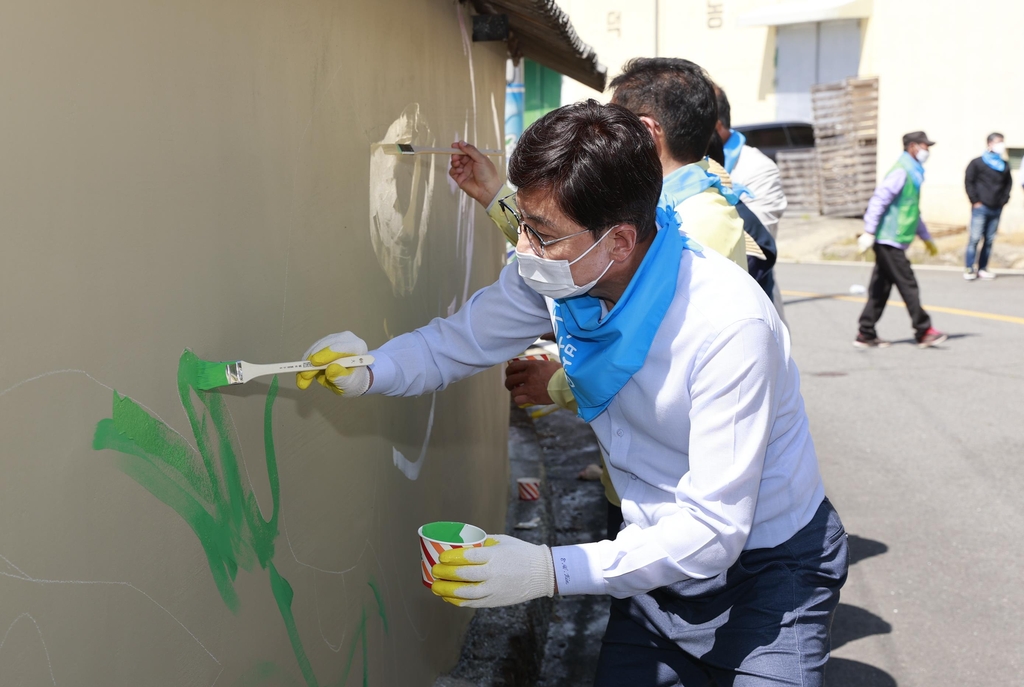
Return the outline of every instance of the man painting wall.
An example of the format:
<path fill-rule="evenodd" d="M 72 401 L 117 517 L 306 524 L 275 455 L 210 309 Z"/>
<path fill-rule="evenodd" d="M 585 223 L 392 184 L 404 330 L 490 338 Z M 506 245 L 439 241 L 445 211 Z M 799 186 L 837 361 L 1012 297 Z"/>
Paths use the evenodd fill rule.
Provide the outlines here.
<path fill-rule="evenodd" d="M 324 337 L 306 351 L 313 363 L 330 367 L 298 374 L 297 386 L 307 389 L 314 380 L 347 398 L 370 394 L 409 396 L 429 393 L 510 358 L 554 326 L 582 419 L 590 423 L 605 454 L 627 524 L 614 539 L 550 548 L 498 534 L 486 546 L 445 551 L 433 569 L 433 593 L 460 607 L 506 606 L 554 594 L 609 594 L 615 598 L 597 669 L 597 685 L 668 684 L 822 685 L 829 652 L 831 623 L 847 573 L 848 547 L 842 523 L 825 495 L 785 326 L 765 294 L 743 269 L 683 235 L 674 207 L 661 203 L 662 167 L 654 142 L 638 116 L 621 106 L 590 101 L 554 110 L 525 131 L 508 167 L 517 191 L 517 263 L 507 266 L 496 283 L 477 292 L 456 314 L 385 342 L 370 368 L 344 368 L 333 361 L 368 347 L 350 331 Z M 715 119 L 712 87 L 698 71 L 696 85 L 712 104 L 696 129 L 707 145 Z M 711 182 L 701 167 L 690 167 L 685 193 Z"/>

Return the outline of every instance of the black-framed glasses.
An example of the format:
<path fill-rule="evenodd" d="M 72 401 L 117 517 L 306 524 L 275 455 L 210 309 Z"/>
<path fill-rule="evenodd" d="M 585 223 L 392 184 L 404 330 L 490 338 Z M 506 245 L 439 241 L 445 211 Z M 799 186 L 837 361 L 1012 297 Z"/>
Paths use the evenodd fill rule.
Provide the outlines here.
<path fill-rule="evenodd" d="M 544 257 L 546 247 L 559 242 L 591 231 L 587 229 L 565 236 L 546 241 L 540 238 L 539 234 L 534 229 L 524 222 L 521 216 L 512 204 L 505 201 L 517 195 L 513 192 L 499 199 L 498 203 L 508 223 L 517 228 L 517 234 L 521 235 L 525 232 L 531 248 L 536 255 Z"/>

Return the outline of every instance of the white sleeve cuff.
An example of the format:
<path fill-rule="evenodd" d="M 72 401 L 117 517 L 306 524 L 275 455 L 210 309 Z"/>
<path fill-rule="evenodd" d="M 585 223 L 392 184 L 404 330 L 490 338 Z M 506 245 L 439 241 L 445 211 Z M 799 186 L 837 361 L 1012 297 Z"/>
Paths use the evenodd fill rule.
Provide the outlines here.
<path fill-rule="evenodd" d="M 370 352 L 376 360 L 369 366 L 373 376 L 373 382 L 365 394 L 386 394 L 393 387 L 396 375 L 397 368 L 391 357 L 386 354 L 382 353 L 378 350 Z"/>
<path fill-rule="evenodd" d="M 606 594 L 606 586 L 602 571 L 596 560 L 592 562 L 587 547 L 593 548 L 592 543 L 582 545 L 558 546 L 551 549 L 559 595 L 595 594 Z"/>

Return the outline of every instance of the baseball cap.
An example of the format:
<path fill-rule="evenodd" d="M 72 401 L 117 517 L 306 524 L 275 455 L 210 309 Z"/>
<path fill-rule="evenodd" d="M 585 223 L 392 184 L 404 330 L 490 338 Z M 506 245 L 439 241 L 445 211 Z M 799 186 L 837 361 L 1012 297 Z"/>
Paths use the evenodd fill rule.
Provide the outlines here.
<path fill-rule="evenodd" d="M 915 143 L 924 144 L 930 146 L 935 145 L 935 141 L 930 140 L 922 130 L 908 133 L 903 136 L 903 144 L 905 147 L 911 143 Z"/>

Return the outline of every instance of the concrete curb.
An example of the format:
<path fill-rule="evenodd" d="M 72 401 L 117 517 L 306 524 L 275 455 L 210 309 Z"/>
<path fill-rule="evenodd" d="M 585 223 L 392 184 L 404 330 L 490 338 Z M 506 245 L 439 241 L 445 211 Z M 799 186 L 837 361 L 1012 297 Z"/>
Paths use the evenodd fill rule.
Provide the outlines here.
<path fill-rule="evenodd" d="M 797 264 L 820 265 L 848 267 L 873 267 L 874 263 L 869 261 L 851 261 L 831 260 L 779 258 L 776 264 Z M 964 270 L 963 266 L 943 265 L 913 264 L 913 270 L 941 271 L 962 273 Z M 994 268 L 989 270 L 998 275 L 1019 276 L 1024 276 L 1024 269 Z"/>
<path fill-rule="evenodd" d="M 437 678 L 433 687 L 525 687 L 535 684 L 540 674 L 552 611 L 552 600 L 547 597 L 511 607 L 478 610 L 468 627 L 459 661 L 450 673 Z M 552 545 L 553 537 L 550 487 L 545 476 L 543 455 L 533 422 L 523 410 L 512 407 L 509 434 L 509 499 L 505 532 L 531 543 Z M 519 501 L 517 481 L 521 477 L 541 477 L 541 498 L 537 501 Z M 537 528 L 516 530 L 516 524 L 529 521 L 538 518 Z"/>

